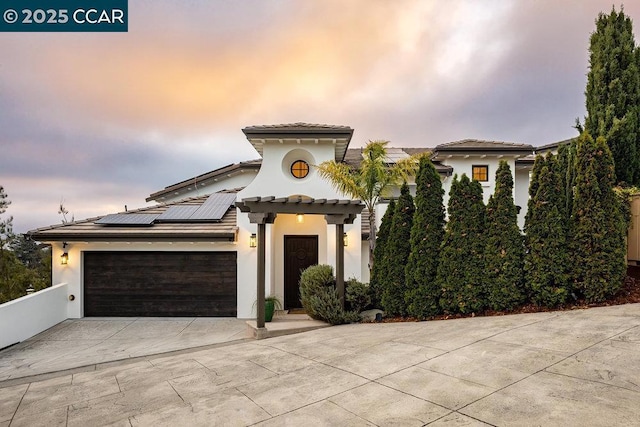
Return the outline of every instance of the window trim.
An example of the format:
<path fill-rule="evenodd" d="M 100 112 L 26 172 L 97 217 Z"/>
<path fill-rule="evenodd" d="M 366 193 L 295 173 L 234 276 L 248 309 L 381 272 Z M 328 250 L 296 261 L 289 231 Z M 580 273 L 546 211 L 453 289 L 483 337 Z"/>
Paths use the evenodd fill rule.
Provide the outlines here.
<path fill-rule="evenodd" d="M 309 175 L 310 171 L 310 165 L 306 161 L 301 159 L 298 159 L 291 163 L 290 172 L 292 176 L 296 179 L 304 179 Z M 297 165 L 305 165 L 301 168 L 296 168 Z"/>
<path fill-rule="evenodd" d="M 479 182 L 484 183 L 489 182 L 489 165 L 485 164 L 483 165 L 472 165 L 472 180 L 476 180 Z M 482 171 L 483 168 L 486 174 L 486 179 L 476 179 L 476 168 L 477 168 L 481 169 L 478 171 L 479 176 Z"/>

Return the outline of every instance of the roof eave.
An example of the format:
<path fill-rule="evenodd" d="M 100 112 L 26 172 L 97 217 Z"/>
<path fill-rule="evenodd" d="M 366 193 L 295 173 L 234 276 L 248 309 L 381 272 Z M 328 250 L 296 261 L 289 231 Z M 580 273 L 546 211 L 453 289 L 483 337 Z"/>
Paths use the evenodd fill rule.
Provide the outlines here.
<path fill-rule="evenodd" d="M 528 147 L 514 147 L 510 148 L 498 147 L 450 147 L 436 148 L 433 153 L 437 156 L 438 153 L 443 153 L 451 152 L 460 153 L 471 152 L 475 153 L 480 152 L 505 153 L 527 153 L 531 154 L 534 150 L 532 146 Z"/>
<path fill-rule="evenodd" d="M 275 140 L 279 139 L 286 140 L 305 140 L 330 139 L 338 141 L 345 141 L 337 146 L 335 159 L 337 163 L 343 161 L 353 135 L 354 129 L 350 128 L 339 129 L 333 128 L 316 128 L 308 129 L 295 128 L 291 129 L 283 128 L 244 128 L 242 130 L 248 140 L 261 157 L 262 155 L 262 143 L 266 140 Z"/>
<path fill-rule="evenodd" d="M 55 233 L 28 233 L 31 238 L 37 241 L 44 242 L 58 242 L 62 241 L 71 242 L 173 242 L 232 242 L 236 241 L 238 228 L 234 227 L 226 232 L 207 233 L 199 232 L 190 232 L 172 233 L 168 232 L 156 233 L 112 233 L 106 234 L 93 232 L 85 233 L 77 232 Z"/>
<path fill-rule="evenodd" d="M 261 163 L 240 163 L 236 164 L 228 165 L 210 172 L 189 179 L 164 188 L 164 189 L 151 194 L 144 200 L 147 202 L 155 201 L 159 198 L 168 194 L 185 189 L 194 184 L 194 182 L 198 182 L 202 183 L 208 180 L 231 173 L 241 172 L 245 170 L 259 170 L 261 166 Z"/>

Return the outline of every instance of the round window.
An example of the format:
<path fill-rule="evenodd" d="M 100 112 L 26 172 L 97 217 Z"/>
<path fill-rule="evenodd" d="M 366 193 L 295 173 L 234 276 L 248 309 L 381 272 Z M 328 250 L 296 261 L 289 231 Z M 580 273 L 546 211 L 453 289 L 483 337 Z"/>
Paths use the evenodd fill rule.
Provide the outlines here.
<path fill-rule="evenodd" d="M 297 160 L 291 164 L 291 173 L 295 178 L 300 179 L 305 178 L 309 173 L 309 164 L 306 162 L 302 160 Z"/>

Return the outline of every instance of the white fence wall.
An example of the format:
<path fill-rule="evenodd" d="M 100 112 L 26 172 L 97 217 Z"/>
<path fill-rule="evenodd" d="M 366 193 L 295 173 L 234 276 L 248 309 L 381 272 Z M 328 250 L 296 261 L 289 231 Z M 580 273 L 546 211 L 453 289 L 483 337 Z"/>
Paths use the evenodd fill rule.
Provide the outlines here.
<path fill-rule="evenodd" d="M 21 342 L 67 319 L 68 294 L 66 282 L 0 305 L 0 349 Z"/>

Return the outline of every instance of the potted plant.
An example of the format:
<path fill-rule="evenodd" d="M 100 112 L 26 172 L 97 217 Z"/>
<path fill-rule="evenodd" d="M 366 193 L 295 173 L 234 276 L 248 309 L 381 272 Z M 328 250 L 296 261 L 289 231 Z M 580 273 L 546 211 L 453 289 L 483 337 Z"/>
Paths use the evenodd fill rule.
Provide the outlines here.
<path fill-rule="evenodd" d="M 275 310 L 279 310 L 282 309 L 282 305 L 280 301 L 277 296 L 273 295 L 265 297 L 265 322 L 271 322 L 274 314 Z"/>

